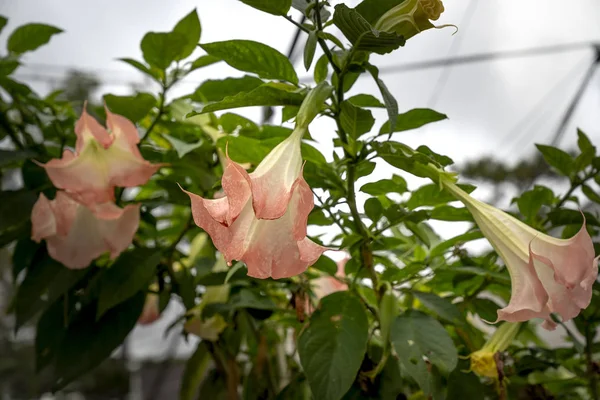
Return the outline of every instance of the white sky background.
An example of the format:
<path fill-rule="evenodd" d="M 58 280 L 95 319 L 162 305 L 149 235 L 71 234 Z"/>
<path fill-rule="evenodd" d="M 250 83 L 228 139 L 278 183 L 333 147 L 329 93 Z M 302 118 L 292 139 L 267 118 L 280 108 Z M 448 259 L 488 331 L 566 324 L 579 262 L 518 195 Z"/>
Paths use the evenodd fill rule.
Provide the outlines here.
<path fill-rule="evenodd" d="M 24 56 L 24 65 L 16 76 L 37 76 L 36 80 L 22 79 L 44 94 L 57 87 L 64 73 L 70 68 L 93 71 L 106 83 L 98 93 L 128 94 L 134 82 L 147 91 L 155 92 L 155 87 L 147 87 L 140 73 L 116 59 L 123 57 L 142 59 L 139 43 L 147 31 L 168 31 L 193 8 L 197 8 L 202 23 L 202 43 L 232 39 L 251 39 L 270 45 L 283 53 L 287 52 L 296 28 L 285 19 L 260 12 L 235 0 L 181 0 L 170 2 L 159 0 L 0 0 L 0 14 L 8 16 L 9 22 L 0 38 L 0 48 L 4 49 L 7 34 L 19 25 L 31 22 L 45 22 L 64 29 L 65 33 L 53 37 L 50 44 Z M 513 162 L 534 153 L 533 143 L 548 143 L 560 118 L 573 96 L 593 58 L 593 51 L 585 49 L 558 54 L 478 63 L 450 67 L 448 78 L 433 108 L 448 115 L 449 119 L 418 130 L 394 134 L 394 138 L 415 147 L 424 144 L 460 163 L 487 154 Z M 371 62 L 380 67 L 447 57 L 454 41 L 460 40 L 460 49 L 454 45 L 453 56 L 590 41 L 600 43 L 600 2 L 594 0 L 446 0 L 446 10 L 437 24 L 453 23 L 459 26 L 458 34 L 452 35 L 454 28 L 427 31 L 409 40 L 406 46 L 386 56 L 372 56 Z M 428 107 L 442 68 L 404 73 L 382 74 L 382 78 L 398 101 L 401 112 L 417 107 Z M 600 144 L 600 72 L 596 72 L 567 128 L 562 146 L 574 146 L 576 141 L 575 127 L 581 127 L 596 145 Z M 192 92 L 204 80 L 244 75 L 221 63 L 193 73 L 173 91 L 174 96 Z M 332 123 L 321 119 L 311 125 L 312 134 L 330 161 L 334 131 Z M 570 74 L 568 79 L 545 103 L 545 107 L 533 114 L 524 128 L 514 133 L 515 127 L 554 86 Z M 364 75 L 349 93 L 368 92 L 380 97 L 378 90 L 369 75 Z M 370 181 L 389 177 L 394 170 L 381 161 Z M 471 1 L 478 3 L 467 27 L 460 25 Z M 259 121 L 259 110 L 244 109 L 235 111 Z M 376 111 L 376 130 L 385 120 L 385 111 Z M 300 76 L 304 77 L 301 54 L 296 60 Z M 418 180 L 408 179 L 413 188 L 420 184 Z M 299 14 L 294 10 L 291 14 L 298 20 Z M 149 328 L 144 328 L 142 336 L 147 336 Z M 303 33 L 300 44 L 307 39 Z M 509 195 L 502 203 L 508 205 Z M 350 6 L 359 2 L 347 1 Z"/>

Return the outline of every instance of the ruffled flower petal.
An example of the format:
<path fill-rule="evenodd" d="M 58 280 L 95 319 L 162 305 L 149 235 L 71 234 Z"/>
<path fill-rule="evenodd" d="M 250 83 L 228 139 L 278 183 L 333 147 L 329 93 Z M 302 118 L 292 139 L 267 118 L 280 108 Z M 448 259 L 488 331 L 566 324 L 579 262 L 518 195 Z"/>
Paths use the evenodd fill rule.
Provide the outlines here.
<path fill-rule="evenodd" d="M 526 321 L 533 318 L 545 318 L 543 327 L 550 330 L 557 327 L 549 315 L 555 312 L 565 321 L 576 317 L 591 301 L 592 287 L 598 276 L 598 258 L 594 258 L 594 247 L 584 223 L 578 233 L 570 239 L 557 239 L 537 231 L 522 222 L 498 209 L 474 199 L 451 182 L 443 181 L 443 185 L 466 205 L 484 235 L 504 261 L 511 276 L 512 290 L 510 301 L 506 307 L 498 311 L 498 319 L 514 322 Z"/>
<path fill-rule="evenodd" d="M 45 238 L 47 243 L 48 251 L 51 257 L 72 269 L 79 269 L 87 267 L 94 259 L 107 252 L 113 260 L 132 243 L 133 237 L 139 225 L 139 205 L 129 205 L 122 209 L 111 203 L 100 204 L 91 209 L 77 202 L 66 193 L 59 190 L 54 200 L 50 201 L 42 194 L 34 206 L 32 213 L 32 239 L 38 242 Z"/>
<path fill-rule="evenodd" d="M 45 164 L 40 164 L 47 172 L 51 180 L 57 188 L 66 190 L 75 195 L 77 200 L 87 204 L 108 202 L 114 200 L 114 186 L 130 187 L 141 185 L 147 182 L 154 173 L 160 168 L 163 164 L 151 164 L 143 159 L 137 147 L 139 139 L 135 126 L 128 120 L 123 117 L 106 110 L 109 133 L 93 119 L 85 110 L 76 125 L 77 140 L 75 153 L 66 150 L 61 159 L 54 159 Z"/>

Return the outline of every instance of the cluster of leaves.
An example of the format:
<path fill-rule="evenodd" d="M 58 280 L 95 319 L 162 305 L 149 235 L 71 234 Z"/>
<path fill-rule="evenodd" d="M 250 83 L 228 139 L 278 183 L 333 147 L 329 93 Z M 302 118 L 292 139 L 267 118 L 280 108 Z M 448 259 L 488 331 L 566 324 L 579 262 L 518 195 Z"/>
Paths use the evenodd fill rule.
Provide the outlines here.
<path fill-rule="evenodd" d="M 434 232 L 431 221 L 473 221 L 466 209 L 450 204 L 454 199 L 433 183 L 410 191 L 402 173 L 429 178 L 425 165 L 451 166 L 452 160 L 422 145 L 414 153 L 400 142 L 389 140 L 393 134 L 445 119 L 445 115 L 425 108 L 399 112 L 398 104 L 369 60 L 371 53 L 386 54 L 405 44 L 404 37 L 372 28 L 379 17 L 400 1 L 365 0 L 354 10 L 341 3 L 332 10 L 325 1 L 242 0 L 246 4 L 273 15 L 287 18 L 292 6 L 304 14 L 307 21 L 296 26 L 306 33 L 304 67 L 313 67 L 315 83 L 326 82 L 335 88 L 330 98 L 318 105 L 321 117 L 335 120 L 338 135 L 331 163 L 308 141 L 303 142 L 304 172 L 307 182 L 319 195 L 308 225 L 329 227 L 337 233 L 327 245 L 347 250 L 351 257 L 341 278 L 349 288 L 322 298 L 313 314 L 307 315 L 306 301 L 317 302 L 310 285 L 317 278 L 336 275 L 336 263 L 324 256 L 302 276 L 274 281 L 249 278 L 239 263 L 226 272 L 214 266 L 224 262 L 204 233 L 192 223 L 189 201 L 176 184 L 210 199 L 220 190 L 221 158 L 227 144 L 231 159 L 254 166 L 292 131 L 288 127 L 260 124 L 227 110 L 249 106 L 282 107 L 282 123 L 294 119 L 310 87 L 299 84 L 298 74 L 288 58 L 266 44 L 243 40 L 199 44 L 206 55 L 190 59 L 201 38 L 201 26 L 195 10 L 183 18 L 170 32 L 149 32 L 141 41 L 143 60 L 121 59 L 157 83 L 159 93 L 139 92 L 128 96 L 104 95 L 107 108 L 136 122 L 142 134 L 141 152 L 148 161 L 167 163 L 143 188 L 119 192 L 118 204 L 142 203 L 142 221 L 131 249 L 112 262 L 104 256 L 82 271 L 69 270 L 49 258 L 44 245 L 30 241 L 30 211 L 40 191 L 52 198 L 55 191 L 44 172 L 33 160 L 44 162 L 60 155 L 65 147 L 74 145 L 73 125 L 77 117 L 72 104 L 53 93 L 43 98 L 12 76 L 21 63 L 21 55 L 48 42 L 60 29 L 35 23 L 19 27 L 8 36 L 7 55 L 0 59 L 0 138 L 7 144 L 0 152 L 3 186 L 0 195 L 0 244 L 12 252 L 12 281 L 16 289 L 8 311 L 15 315 L 15 330 L 35 322 L 36 371 L 51 371 L 54 390 L 60 390 L 110 356 L 137 323 L 150 284 L 155 284 L 162 309 L 171 301 L 181 302 L 188 311 L 196 309 L 207 288 L 229 284 L 228 301 L 202 306 L 201 319 L 220 316 L 227 324 L 216 340 L 202 340 L 187 363 L 180 394 L 182 399 L 207 398 L 283 399 L 346 399 L 447 398 L 492 399 L 510 393 L 528 398 L 598 398 L 595 333 L 600 323 L 600 294 L 595 287 L 592 305 L 577 318 L 564 347 L 549 350 L 529 323 L 503 358 L 509 386 L 495 386 L 473 374 L 461 358 L 481 348 L 485 340 L 482 320 L 495 320 L 496 310 L 510 298 L 510 277 L 494 252 L 473 254 L 463 244 L 483 237 L 475 227 L 446 241 Z M 581 131 L 576 156 L 548 146 L 537 146 L 545 160 L 570 187 L 561 197 L 548 187 L 536 186 L 515 199 L 520 217 L 536 229 L 568 237 L 581 227 L 582 217 L 578 210 L 563 208 L 567 203 L 587 210 L 586 202 L 600 204 L 600 155 Z M 174 100 L 168 96 L 170 89 L 193 71 L 222 61 L 248 75 L 204 82 L 192 93 Z M 369 195 L 362 214 L 356 203 L 355 180 L 373 173 L 377 157 L 402 171 L 391 178 L 365 184 L 357 190 Z M 360 93 L 348 96 L 358 78 L 368 74 L 375 82 L 381 97 Z M 592 237 L 600 230 L 599 217 L 590 210 L 584 212 Z M 376 130 L 372 108 L 386 109 L 389 119 Z M 325 29 L 334 24 L 345 37 L 340 39 Z M 184 316 L 169 329 L 182 329 Z M 93 112 L 102 119 L 104 110 L 94 106 Z"/>

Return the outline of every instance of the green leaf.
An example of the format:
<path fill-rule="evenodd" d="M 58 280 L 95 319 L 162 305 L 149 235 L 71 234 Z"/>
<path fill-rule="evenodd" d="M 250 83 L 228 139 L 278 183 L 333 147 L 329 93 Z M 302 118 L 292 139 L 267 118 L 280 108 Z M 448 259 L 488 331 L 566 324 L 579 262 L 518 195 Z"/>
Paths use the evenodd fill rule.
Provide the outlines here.
<path fill-rule="evenodd" d="M 304 65 L 307 71 L 309 70 L 311 65 L 314 58 L 317 42 L 317 36 L 316 31 L 312 30 L 314 31 L 310 31 L 305 46 L 303 56 Z"/>
<path fill-rule="evenodd" d="M 233 295 L 230 302 L 232 309 L 245 308 L 263 310 L 273 310 L 277 307 L 270 297 L 267 296 L 257 290 L 253 290 L 244 288 L 237 295 Z"/>
<path fill-rule="evenodd" d="M 360 108 L 347 101 L 343 101 L 341 105 L 340 122 L 342 127 L 352 138 L 357 139 L 362 135 L 370 131 L 375 121 L 371 112 L 371 111 Z"/>
<path fill-rule="evenodd" d="M 105 313 L 100 320 L 96 320 L 96 304 L 92 303 L 82 309 L 70 324 L 61 342 L 60 349 L 56 357 L 53 392 L 63 388 L 72 381 L 97 366 L 104 360 L 109 357 L 116 348 L 121 345 L 127 336 L 134 327 L 142 311 L 145 301 L 146 293 L 141 291 L 132 297 Z"/>
<path fill-rule="evenodd" d="M 327 57 L 324 53 L 316 63 L 314 71 L 314 79 L 316 83 L 320 83 L 326 80 L 328 75 L 328 70 L 329 62 Z"/>
<path fill-rule="evenodd" d="M 201 32 L 201 26 L 196 9 L 194 9 L 177 23 L 172 32 L 183 36 L 186 41 L 182 47 L 179 54 L 176 56 L 175 61 L 181 60 L 188 57 L 193 52 L 200 40 Z"/>
<path fill-rule="evenodd" d="M 372 76 L 376 83 L 384 100 L 385 105 L 388 116 L 389 122 L 390 120 L 389 130 L 390 136 L 392 132 L 393 133 L 396 127 L 396 117 L 399 111 L 397 101 L 385 84 L 379 77 L 379 72 L 378 68 L 368 63 L 367 69 Z"/>
<path fill-rule="evenodd" d="M 160 261 L 161 252 L 154 249 L 138 248 L 122 254 L 109 269 L 103 272 L 100 282 L 100 291 L 96 319 L 98 320 L 110 309 L 135 295 L 140 290 L 144 291 L 152 278 L 156 272 L 156 267 Z"/>
<path fill-rule="evenodd" d="M 397 115 L 393 132 L 399 132 L 409 130 L 416 129 L 424 125 L 442 120 L 447 119 L 447 116 L 430 109 L 414 109 L 405 113 Z M 380 127 L 379 134 L 384 134 L 390 132 L 390 122 L 389 120 Z"/>
<path fill-rule="evenodd" d="M 284 106 L 282 109 L 282 124 L 285 122 L 295 118 L 300 108 L 299 106 Z"/>
<path fill-rule="evenodd" d="M 416 150 L 416 151 L 425 155 L 432 160 L 434 164 L 438 164 L 438 166 L 445 167 L 449 165 L 453 164 L 453 160 L 447 156 L 438 154 L 433 151 L 427 146 L 421 145 Z"/>
<path fill-rule="evenodd" d="M 205 375 L 212 359 L 205 342 L 200 342 L 198 345 L 196 350 L 186 363 L 181 382 L 179 400 L 193 400 L 197 399 L 196 394 Z"/>
<path fill-rule="evenodd" d="M 384 346 L 387 348 L 390 337 L 391 327 L 395 319 L 398 315 L 399 311 L 399 307 L 398 302 L 394 294 L 389 285 L 387 285 L 389 290 L 386 290 L 381 299 L 379 310 L 380 318 L 380 329 L 382 338 L 384 342 Z"/>
<path fill-rule="evenodd" d="M 16 321 L 15 328 L 17 330 L 22 326 L 47 305 L 53 302 L 71 288 L 88 272 L 84 270 L 72 270 L 68 269 L 61 264 L 46 256 L 40 260 L 34 261 L 28 270 L 24 280 L 19 287 L 16 295 L 15 306 Z"/>
<path fill-rule="evenodd" d="M 289 11 L 292 4 L 292 0 L 240 0 L 244 3 L 252 7 L 265 12 L 278 16 L 285 16 Z"/>
<path fill-rule="evenodd" d="M 264 83 L 261 79 L 251 76 L 246 75 L 240 78 L 228 78 L 221 80 L 208 80 L 202 83 L 191 96 L 192 100 L 203 103 L 222 101 L 225 97 L 234 96 L 242 92 L 249 92 L 260 86 Z"/>
<path fill-rule="evenodd" d="M 119 60 L 124 62 L 135 68 L 139 71 L 147 75 L 160 82 L 160 75 L 158 70 L 154 70 L 154 71 L 149 67 L 137 60 L 129 58 L 121 58 Z"/>
<path fill-rule="evenodd" d="M 359 190 L 363 192 L 374 196 L 383 195 L 394 192 L 395 193 L 405 193 L 407 189 L 407 184 L 405 180 L 401 176 L 395 175 L 390 179 L 383 179 L 379 181 L 365 184 Z"/>
<path fill-rule="evenodd" d="M 0 168 L 1 168 L 27 160 L 35 156 L 37 154 L 30 150 L 8 150 L 0 149 Z"/>
<path fill-rule="evenodd" d="M 517 204 L 522 215 L 523 215 L 529 220 L 533 220 L 537 215 L 543 204 L 550 206 L 554 201 L 555 197 L 553 192 L 548 188 L 536 185 L 533 189 L 522 194 L 517 200 Z"/>
<path fill-rule="evenodd" d="M 14 59 L 10 57 L 6 57 L 4 58 L 0 58 L 0 76 L 7 76 L 13 73 L 21 64 L 16 58 Z"/>
<path fill-rule="evenodd" d="M 148 32 L 143 38 L 141 42 L 141 48 L 144 59 L 147 63 L 161 70 L 165 70 L 176 60 L 183 54 L 188 45 L 188 40 L 183 34 L 175 32 Z"/>
<path fill-rule="evenodd" d="M 125 117 L 134 123 L 136 123 L 145 117 L 152 109 L 156 104 L 156 100 L 152 94 L 148 93 L 138 93 L 134 96 L 119 96 L 110 94 L 104 95 L 104 100 L 111 112 L 121 115 Z"/>
<path fill-rule="evenodd" d="M 583 218 L 582 214 L 579 210 L 565 209 L 558 209 L 548 213 L 548 217 L 550 220 L 553 226 L 576 225 L 583 225 Z M 595 226 L 600 227 L 600 221 L 592 214 L 588 212 L 583 212 L 585 219 L 586 223 Z"/>
<path fill-rule="evenodd" d="M 582 190 L 585 195 L 592 201 L 596 203 L 600 204 L 600 194 L 593 190 L 589 185 L 585 184 L 583 185 L 582 186 Z"/>
<path fill-rule="evenodd" d="M 439 256 L 444 254 L 444 252 L 450 248 L 470 241 L 479 239 L 484 237 L 480 231 L 474 231 L 459 235 L 440 243 L 433 248 L 430 252 L 430 257 L 434 257 Z"/>
<path fill-rule="evenodd" d="M 563 175 L 569 177 L 575 168 L 573 157 L 564 151 L 554 147 L 540 144 L 536 144 L 536 146 L 543 156 L 545 160 L 549 165 L 553 167 Z"/>
<path fill-rule="evenodd" d="M 247 40 L 231 40 L 200 45 L 208 54 L 220 58 L 232 67 L 242 71 L 254 73 L 265 79 L 278 79 L 290 82 L 294 84 L 298 84 L 298 77 L 293 66 L 287 57 L 278 51 L 269 46 L 258 42 Z"/>
<path fill-rule="evenodd" d="M 589 152 L 590 150 L 594 155 L 595 153 L 595 148 L 588 137 L 584 132 L 579 129 L 578 130 L 577 132 L 578 136 L 578 141 L 577 141 L 579 149 L 580 149 L 581 153 Z"/>
<path fill-rule="evenodd" d="M 209 55 L 204 55 L 199 57 L 191 63 L 189 71 L 190 72 L 216 63 L 222 61 L 220 58 Z"/>
<path fill-rule="evenodd" d="M 35 369 L 38 373 L 45 367 L 53 362 L 60 347 L 60 344 L 65 333 L 65 306 L 63 298 L 51 304 L 40 317 L 36 326 L 35 351 Z"/>
<path fill-rule="evenodd" d="M 361 50 L 374 52 L 382 55 L 390 52 L 405 44 L 405 38 L 394 33 L 379 31 L 373 28 L 359 13 L 343 4 L 337 4 L 335 8 L 333 19 L 334 24 L 341 30 L 344 35 L 354 46 L 356 50 Z"/>
<path fill-rule="evenodd" d="M 267 155 L 270 149 L 267 147 L 258 139 L 241 136 L 236 137 L 234 136 L 228 136 L 218 139 L 217 146 L 225 152 L 226 146 L 228 147 L 229 156 L 236 162 L 241 163 L 249 162 L 256 165 Z"/>
<path fill-rule="evenodd" d="M 349 101 L 353 106 L 362 107 L 385 108 L 385 105 L 375 97 L 371 95 L 367 94 L 358 94 L 347 99 L 348 103 Z"/>
<path fill-rule="evenodd" d="M 415 291 L 410 292 L 427 308 L 434 312 L 441 318 L 452 324 L 464 324 L 465 320 L 462 314 L 459 310 L 450 300 L 441 297 L 433 293 Z"/>
<path fill-rule="evenodd" d="M 29 223 L 32 208 L 38 197 L 35 191 L 33 191 L 22 189 L 23 190 L 11 191 L 6 191 L 0 192 L 0 234 L 19 229 L 21 227 Z"/>
<path fill-rule="evenodd" d="M 463 207 L 455 207 L 448 205 L 440 205 L 431 210 L 430 218 L 435 220 L 448 221 L 467 221 L 472 222 L 473 218 L 467 208 Z"/>
<path fill-rule="evenodd" d="M 167 134 L 161 134 L 173 147 L 177 153 L 179 158 L 183 158 L 187 154 L 202 146 L 205 140 L 201 139 L 194 143 L 188 143 L 171 136 Z"/>
<path fill-rule="evenodd" d="M 433 389 L 432 375 L 423 357 L 427 357 L 430 363 L 439 369 L 442 374 L 448 374 L 456 367 L 458 359 L 457 351 L 448 333 L 438 321 L 423 313 L 416 311 L 411 311 L 395 319 L 392 327 L 391 338 L 393 345 L 404 368 L 408 373 L 420 386 L 427 397 Z"/>
<path fill-rule="evenodd" d="M 63 32 L 63 30 L 53 26 L 37 23 L 33 23 L 29 24 L 23 25 L 15 29 L 9 37 L 7 43 L 7 50 L 11 53 L 20 54 L 37 49 L 39 47 L 49 42 L 52 36 Z"/>
<path fill-rule="evenodd" d="M 370 198 L 366 200 L 364 207 L 365 213 L 369 219 L 375 223 L 380 219 L 383 214 L 384 209 L 380 201 L 376 198 Z"/>
<path fill-rule="evenodd" d="M 321 256 L 312 266 L 312 268 L 314 268 L 324 272 L 332 276 L 334 276 L 337 272 L 337 264 L 330 258 L 326 256 Z"/>
<path fill-rule="evenodd" d="M 0 33 L 1 33 L 3 29 L 6 25 L 8 21 L 8 20 L 5 16 L 1 15 L 0 16 Z"/>
<path fill-rule="evenodd" d="M 323 298 L 318 309 L 312 315 L 310 321 L 298 338 L 298 350 L 302 366 L 308 379 L 313 394 L 316 400 L 339 400 L 348 390 L 354 381 L 365 354 L 368 337 L 368 321 L 365 309 L 361 301 L 348 291 L 344 291 L 331 294 Z"/>
<path fill-rule="evenodd" d="M 226 97 L 221 101 L 205 105 L 199 112 L 193 112 L 187 115 L 187 117 L 203 113 L 242 107 L 257 106 L 272 106 L 295 105 L 300 106 L 304 98 L 303 95 L 292 90 L 291 86 L 281 83 L 270 82 L 260 86 L 249 92 L 243 92 L 233 96 Z"/>
<path fill-rule="evenodd" d="M 457 200 L 450 192 L 441 190 L 438 184 L 429 184 L 423 186 L 412 192 L 411 198 L 406 203 L 407 208 L 412 209 L 423 206 L 434 206 L 439 204 L 443 204 Z M 459 187 L 468 193 L 471 193 L 475 188 L 475 186 L 466 184 L 460 184 Z"/>

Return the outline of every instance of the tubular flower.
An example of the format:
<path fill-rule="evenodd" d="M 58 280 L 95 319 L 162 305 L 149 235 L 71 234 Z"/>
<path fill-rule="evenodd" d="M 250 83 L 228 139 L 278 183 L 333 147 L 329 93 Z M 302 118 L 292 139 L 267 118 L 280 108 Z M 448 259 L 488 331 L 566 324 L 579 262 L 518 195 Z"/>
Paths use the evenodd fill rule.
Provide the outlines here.
<path fill-rule="evenodd" d="M 146 297 L 145 303 L 143 308 L 142 313 L 138 319 L 138 323 L 141 325 L 146 325 L 150 324 L 154 322 L 160 318 L 159 301 L 159 296 L 154 293 L 148 293 Z"/>
<path fill-rule="evenodd" d="M 114 200 L 114 186 L 129 187 L 141 185 L 147 182 L 150 178 L 162 165 L 158 164 L 152 164 L 144 160 L 136 146 L 140 141 L 136 127 L 129 120 L 106 109 L 108 131 L 84 110 L 75 127 L 75 132 L 77 136 L 75 152 L 65 150 L 61 159 L 54 159 L 44 164 L 39 164 L 45 169 L 54 185 L 71 193 L 80 201 L 86 204 L 110 202 Z"/>
<path fill-rule="evenodd" d="M 499 379 L 499 366 L 497 365 L 495 357 L 496 353 L 504 351 L 508 348 L 518 333 L 521 325 L 520 323 L 515 323 L 505 322 L 496 330 L 480 350 L 473 352 L 470 356 L 470 367 L 473 372 L 480 376 L 496 379 Z"/>
<path fill-rule="evenodd" d="M 240 165 L 227 158 L 227 164 L 222 179 L 223 190 L 227 196 L 214 200 L 205 199 L 190 192 L 185 192 L 190 196 L 194 221 L 210 235 L 217 249 L 222 252 L 228 263 L 235 259 L 245 262 L 248 268 L 248 275 L 257 278 L 271 277 L 275 279 L 294 276 L 303 272 L 318 259 L 325 249 L 306 238 L 307 218 L 314 206 L 312 191 L 302 176 L 301 139 L 306 129 L 297 128 L 291 135 L 272 150 L 250 175 Z"/>
<path fill-rule="evenodd" d="M 406 40 L 425 30 L 433 28 L 440 28 L 454 25 L 448 25 L 436 26 L 431 23 L 431 20 L 436 21 L 444 10 L 443 4 L 441 0 L 406 0 L 389 10 L 381 16 L 375 25 L 376 29 L 387 32 L 393 32 L 403 36 Z"/>
<path fill-rule="evenodd" d="M 31 217 L 32 225 L 32 239 L 38 243 L 45 238 L 50 256 L 70 269 L 79 269 L 87 267 L 91 261 L 106 252 L 110 252 L 110 256 L 113 260 L 132 243 L 133 237 L 139 225 L 139 205 L 129 205 L 122 209 L 111 203 L 98 204 L 92 209 L 74 200 L 70 195 L 63 191 L 58 191 L 54 200 L 49 200 L 41 193 L 33 208 Z"/>
<path fill-rule="evenodd" d="M 557 325 L 552 321 L 550 313 L 558 313 L 564 322 L 575 317 L 591 302 L 592 288 L 598 274 L 598 257 L 594 259 L 594 249 L 593 244 L 584 224 L 576 235 L 567 240 L 557 239 L 539 232 L 504 212 L 496 208 L 475 199 L 446 178 L 441 178 L 441 184 L 463 202 L 474 218 L 481 231 L 504 261 L 510 274 L 512 283 L 512 292 L 509 304 L 498 312 L 498 320 L 515 322 L 538 318 L 546 319 L 542 327 L 552 331 Z"/>

